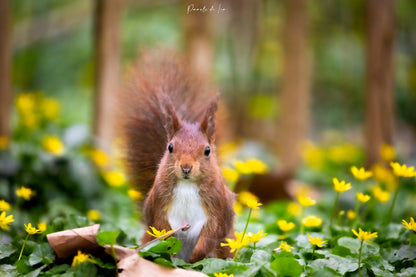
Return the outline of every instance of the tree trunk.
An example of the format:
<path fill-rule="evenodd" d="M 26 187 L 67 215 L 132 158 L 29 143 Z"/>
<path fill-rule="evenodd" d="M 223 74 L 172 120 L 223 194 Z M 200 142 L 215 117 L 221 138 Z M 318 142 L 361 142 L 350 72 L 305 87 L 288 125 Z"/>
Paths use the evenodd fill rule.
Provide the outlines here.
<path fill-rule="evenodd" d="M 95 26 L 94 40 L 95 62 L 95 91 L 94 122 L 93 131 L 99 145 L 108 149 L 111 145 L 114 135 L 114 98 L 115 92 L 119 89 L 120 67 L 120 23 L 122 12 L 122 0 L 97 0 L 96 2 L 94 22 Z"/>
<path fill-rule="evenodd" d="M 366 28 L 367 41 L 366 56 L 366 127 L 365 133 L 366 151 L 366 160 L 368 167 L 380 160 L 380 149 L 383 143 L 392 144 L 393 139 L 394 117 L 394 110 L 393 91 L 394 87 L 393 76 L 393 56 L 394 34 L 394 0 L 367 0 L 366 13 L 367 17 Z"/>
<path fill-rule="evenodd" d="M 278 151 L 282 166 L 282 171 L 295 172 L 300 162 L 300 145 L 304 141 L 308 131 L 310 112 L 310 104 L 311 72 L 310 71 L 311 61 L 308 48 L 308 27 L 307 4 L 307 0 L 283 0 L 285 16 L 283 27 L 283 49 L 284 53 L 283 64 L 283 70 L 281 94 L 281 106 L 282 110 L 280 126 Z"/>
<path fill-rule="evenodd" d="M 203 7 L 204 5 L 209 9 L 212 5 L 217 6 L 214 1 L 202 2 L 190 0 L 185 0 L 185 12 L 186 10 L 184 25 L 184 48 L 186 55 L 188 64 L 194 72 L 203 78 L 210 80 L 212 76 L 214 43 L 213 26 L 212 22 L 213 14 L 212 12 L 202 12 L 193 10 L 193 8 L 197 9 Z"/>
<path fill-rule="evenodd" d="M 12 100 L 11 77 L 11 59 L 12 55 L 11 36 L 11 2 L 8 0 L 1 0 L 0 3 L 0 63 L 0 136 L 10 138 L 11 132 L 11 114 Z"/>

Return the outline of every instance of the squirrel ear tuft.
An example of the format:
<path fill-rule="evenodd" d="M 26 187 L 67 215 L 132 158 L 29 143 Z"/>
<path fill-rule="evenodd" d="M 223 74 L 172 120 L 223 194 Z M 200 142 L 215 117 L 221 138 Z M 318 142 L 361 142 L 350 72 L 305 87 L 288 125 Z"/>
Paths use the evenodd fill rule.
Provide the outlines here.
<path fill-rule="evenodd" d="M 207 136 L 209 143 L 213 142 L 215 138 L 214 133 L 215 135 L 215 115 L 218 108 L 218 96 L 217 96 L 210 102 L 206 111 L 200 123 L 200 130 Z"/>
<path fill-rule="evenodd" d="M 165 128 L 168 140 L 170 141 L 174 136 L 176 132 L 180 129 L 181 125 L 180 121 L 177 115 L 173 105 L 171 101 L 168 97 L 162 97 L 161 100 L 161 105 L 165 118 L 164 123 L 165 121 Z"/>

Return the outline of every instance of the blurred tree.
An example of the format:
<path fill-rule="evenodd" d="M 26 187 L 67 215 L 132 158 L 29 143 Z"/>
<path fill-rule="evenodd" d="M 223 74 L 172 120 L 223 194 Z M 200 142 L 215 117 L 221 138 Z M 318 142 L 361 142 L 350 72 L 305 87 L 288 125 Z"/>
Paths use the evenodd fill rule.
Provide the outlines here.
<path fill-rule="evenodd" d="M 123 0 L 108 1 L 104 0 L 97 0 L 95 8 L 94 23 L 95 31 L 94 35 L 95 59 L 95 81 L 94 122 L 93 131 L 99 145 L 105 148 L 109 149 L 113 139 L 114 121 L 114 97 L 115 93 L 119 88 L 120 82 L 120 31 L 119 29 L 122 12 Z"/>
<path fill-rule="evenodd" d="M 11 4 L 9 0 L 2 0 L 0 3 L 0 63 L 0 136 L 10 137 L 11 129 L 11 104 L 12 100 L 11 77 L 11 59 L 12 55 L 11 38 Z"/>
<path fill-rule="evenodd" d="M 305 139 L 310 123 L 310 100 L 311 78 L 310 65 L 311 67 L 311 59 L 308 48 L 308 25 L 307 4 L 307 0 L 283 0 L 284 11 L 283 40 L 283 66 L 281 94 L 281 116 L 279 138 L 278 143 L 278 151 L 282 166 L 282 171 L 294 172 L 297 168 L 300 162 L 300 145 Z"/>
<path fill-rule="evenodd" d="M 393 95 L 394 84 L 393 57 L 395 9 L 394 0 L 367 0 L 366 5 L 366 35 L 367 39 L 366 58 L 366 157 L 368 166 L 380 161 L 380 150 L 383 143 L 392 144 L 393 136 L 394 108 Z"/>
<path fill-rule="evenodd" d="M 184 18 L 184 46 L 188 64 L 198 75 L 208 79 L 211 78 L 213 63 L 214 33 L 212 21 L 213 17 L 213 12 L 207 12 L 193 11 L 193 8 L 197 9 L 202 7 L 205 5 L 209 9 L 211 5 L 204 2 L 204 5 L 198 3 L 192 0 L 185 0 L 186 10 L 185 8 L 186 14 Z M 209 1 L 214 5 L 215 1 Z"/>

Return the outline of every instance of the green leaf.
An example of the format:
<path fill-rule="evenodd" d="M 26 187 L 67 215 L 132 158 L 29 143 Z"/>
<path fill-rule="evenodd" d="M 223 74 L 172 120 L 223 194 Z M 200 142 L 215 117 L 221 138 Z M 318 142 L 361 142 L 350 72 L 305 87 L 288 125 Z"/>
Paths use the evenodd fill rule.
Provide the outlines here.
<path fill-rule="evenodd" d="M 7 277 L 15 277 L 19 275 L 19 273 L 16 268 L 15 266 L 8 264 L 2 264 L 4 265 L 0 265 L 0 276 Z"/>
<path fill-rule="evenodd" d="M 39 263 L 42 263 L 47 265 L 53 262 L 55 258 L 55 255 L 53 250 L 48 243 L 41 243 L 43 244 L 38 244 L 35 248 L 33 252 L 29 257 L 29 264 L 33 266 Z"/>
<path fill-rule="evenodd" d="M 33 269 L 33 268 L 29 263 L 28 258 L 26 256 L 22 256 L 22 258 L 15 263 L 17 271 L 22 274 L 26 274 L 32 271 Z"/>
<path fill-rule="evenodd" d="M 299 263 L 294 257 L 288 257 L 281 255 L 283 256 L 278 256 L 271 264 L 271 269 L 272 269 L 276 272 L 277 276 L 300 276 L 303 271 L 303 268 Z"/>
<path fill-rule="evenodd" d="M 251 262 L 258 265 L 263 265 L 266 263 L 270 263 L 271 259 L 271 253 L 268 252 L 264 250 L 255 250 L 251 258 Z"/>
<path fill-rule="evenodd" d="M 350 250 L 352 254 L 358 254 L 361 242 L 360 241 L 360 240 L 349 237 L 342 237 L 338 239 L 338 245 L 341 246 L 342 246 Z"/>
<path fill-rule="evenodd" d="M 220 272 L 237 274 L 239 272 L 243 272 L 243 271 L 248 269 L 248 265 L 238 262 L 236 262 L 230 259 L 225 260 L 213 258 L 208 258 L 200 261 L 192 265 L 192 269 L 200 271 L 206 274 Z"/>
<path fill-rule="evenodd" d="M 10 256 L 18 250 L 11 244 L 0 244 L 0 260 Z"/>
<path fill-rule="evenodd" d="M 97 236 L 97 240 L 98 244 L 102 246 L 109 245 L 111 246 L 115 244 L 120 233 L 120 231 L 106 231 L 99 233 Z"/>
<path fill-rule="evenodd" d="M 24 275 L 24 277 L 37 277 L 41 272 L 47 265 L 44 265 Z"/>
<path fill-rule="evenodd" d="M 160 257 L 152 261 L 155 263 L 161 265 L 165 267 L 171 268 L 175 268 L 175 266 L 173 262 L 164 258 Z"/>
<path fill-rule="evenodd" d="M 68 264 L 60 264 L 62 265 L 57 265 L 52 267 L 52 268 L 47 271 L 48 274 L 54 275 L 67 272 L 70 268 L 70 265 Z"/>
<path fill-rule="evenodd" d="M 343 257 L 345 257 L 352 254 L 350 250 L 346 247 L 338 245 L 336 245 L 331 251 L 332 254 L 337 255 Z"/>
<path fill-rule="evenodd" d="M 312 261 L 309 265 L 314 268 L 316 269 L 320 269 L 328 267 L 339 273 L 343 275 L 347 272 L 353 272 L 358 269 L 358 262 L 357 260 L 350 257 L 346 258 L 330 254 L 329 253 L 328 258 L 324 259 L 319 259 Z"/>
<path fill-rule="evenodd" d="M 71 271 L 73 271 L 74 272 L 76 277 L 83 277 L 87 276 L 92 277 L 97 275 L 97 269 L 96 267 L 93 263 L 86 261 L 74 267 L 71 267 Z"/>

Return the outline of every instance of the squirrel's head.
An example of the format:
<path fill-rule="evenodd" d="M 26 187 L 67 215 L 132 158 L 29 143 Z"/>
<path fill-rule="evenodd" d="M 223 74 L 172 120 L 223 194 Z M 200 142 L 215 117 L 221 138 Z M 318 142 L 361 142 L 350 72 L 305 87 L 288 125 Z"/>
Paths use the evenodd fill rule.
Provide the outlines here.
<path fill-rule="evenodd" d="M 167 160 L 168 174 L 174 175 L 179 179 L 193 181 L 199 180 L 209 175 L 209 171 L 216 162 L 215 153 L 214 137 L 215 133 L 215 115 L 217 108 L 217 99 L 214 99 L 208 106 L 200 122 L 194 123 L 190 123 L 180 120 L 173 109 L 172 105 L 168 105 L 166 112 L 168 118 L 165 126 L 168 138 L 165 155 Z"/>

